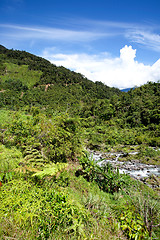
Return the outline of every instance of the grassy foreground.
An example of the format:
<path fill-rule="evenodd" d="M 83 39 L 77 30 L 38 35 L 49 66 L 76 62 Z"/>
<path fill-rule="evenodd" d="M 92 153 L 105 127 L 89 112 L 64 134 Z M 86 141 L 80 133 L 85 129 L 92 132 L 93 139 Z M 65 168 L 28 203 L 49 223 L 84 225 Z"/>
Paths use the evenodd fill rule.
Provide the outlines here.
<path fill-rule="evenodd" d="M 103 239 L 158 239 L 160 232 L 158 227 L 159 219 L 159 197 L 149 188 L 141 183 L 136 181 L 125 175 L 119 175 L 118 171 L 113 171 L 110 165 L 101 168 L 94 163 L 93 159 L 89 159 L 87 155 L 83 155 L 78 162 L 61 163 L 46 165 L 40 171 L 34 168 L 22 164 L 22 155 L 20 151 L 14 147 L 8 148 L 0 144 L 0 164 L 1 176 L 0 199 L 0 219 L 1 223 L 0 230 L 0 239 L 7 239 Z"/>

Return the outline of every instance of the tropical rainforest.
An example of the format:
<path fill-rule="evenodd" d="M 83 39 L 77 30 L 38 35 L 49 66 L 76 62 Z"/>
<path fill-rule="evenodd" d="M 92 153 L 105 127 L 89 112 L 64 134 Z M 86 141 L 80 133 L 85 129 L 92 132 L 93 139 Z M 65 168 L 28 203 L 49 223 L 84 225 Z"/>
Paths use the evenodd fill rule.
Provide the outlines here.
<path fill-rule="evenodd" d="M 90 151 L 108 153 L 123 152 L 129 161 L 131 157 L 127 152 L 138 151 L 137 155 L 132 156 L 135 160 L 147 164 L 160 165 L 160 82 L 149 82 L 142 86 L 131 89 L 127 92 L 123 92 L 116 88 L 111 88 L 100 82 L 93 82 L 81 74 L 69 70 L 62 66 L 58 67 L 44 59 L 24 51 L 8 49 L 0 44 L 0 207 L 0 238 L 4 240 L 9 239 L 25 240 L 38 239 L 52 239 L 56 240 L 79 239 L 91 240 L 102 239 L 106 240 L 117 239 L 160 239 L 160 178 L 152 175 L 145 181 L 140 181 L 125 173 L 121 174 L 118 168 L 114 168 L 111 162 L 98 165 Z M 156 183 L 156 187 L 151 187 L 152 182 Z"/>

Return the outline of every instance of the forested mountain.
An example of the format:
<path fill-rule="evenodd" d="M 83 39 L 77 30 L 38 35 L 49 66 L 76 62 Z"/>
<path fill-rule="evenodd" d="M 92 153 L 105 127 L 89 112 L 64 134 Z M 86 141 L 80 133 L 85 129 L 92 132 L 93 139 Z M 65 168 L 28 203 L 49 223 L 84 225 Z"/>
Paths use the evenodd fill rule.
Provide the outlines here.
<path fill-rule="evenodd" d="M 150 124 L 159 124 L 160 122 L 160 83 L 153 83 L 149 82 L 149 83 L 137 88 L 133 89 L 132 89 L 121 98 L 121 103 L 119 107 L 119 114 L 124 113 L 125 113 L 126 121 L 132 125 L 130 126 L 144 125 L 146 126 Z"/>
<path fill-rule="evenodd" d="M 147 125 L 153 123 L 159 123 L 159 99 L 160 83 L 149 83 L 138 88 L 129 90 L 127 93 L 123 93 L 118 89 L 109 87 L 100 82 L 92 82 L 80 74 L 69 70 L 63 67 L 58 67 L 46 60 L 24 51 L 12 50 L 7 49 L 1 45 L 0 50 L 0 107 L 8 106 L 9 108 L 18 109 L 26 106 L 36 106 L 41 108 L 44 107 L 48 112 L 56 110 L 61 112 L 64 111 L 74 112 L 74 114 L 78 114 L 83 117 L 91 116 L 95 117 L 97 116 L 104 120 L 108 120 L 112 117 L 115 116 L 134 127 L 134 126 Z"/>
<path fill-rule="evenodd" d="M 9 50 L 2 46 L 0 46 L 0 107 L 6 107 L 11 110 L 33 109 L 35 107 L 44 111 L 48 115 L 67 113 L 71 117 L 77 116 L 81 118 L 81 124 L 86 128 L 87 146 L 95 148 L 100 145 L 115 144 L 133 144 L 146 142 L 154 146 L 160 145 L 159 137 L 160 131 L 160 83 L 148 83 L 143 86 L 133 89 L 131 89 L 127 92 L 122 92 L 118 89 L 109 87 L 100 82 L 93 82 L 80 74 L 69 70 L 63 67 L 57 67 L 46 60 L 24 51 L 13 50 Z M 94 134 L 91 133 L 94 126 Z M 129 129 L 126 136 L 126 129 Z M 118 128 L 119 134 L 116 133 Z"/>
<path fill-rule="evenodd" d="M 112 166 L 112 162 L 120 152 L 121 161 L 138 163 L 160 165 L 160 83 L 149 83 L 123 93 L 118 89 L 109 87 L 100 82 L 93 82 L 80 74 L 69 70 L 63 67 L 57 67 L 46 60 L 24 51 L 9 50 L 0 45 L 0 207 L 0 239 L 46 240 L 53 240 L 92 240 L 100 239 L 104 240 L 127 239 L 137 240 L 146 239 L 158 239 L 160 232 L 159 222 L 160 216 L 160 203 L 159 199 L 160 179 L 154 175 L 142 181 L 154 185 L 154 190 L 143 183 L 132 178 L 127 174 L 120 174 L 119 169 Z M 110 163 L 98 165 L 89 152 L 96 151 L 102 154 L 110 155 Z"/>
<path fill-rule="evenodd" d="M 75 104 L 79 105 L 81 101 L 85 102 L 94 99 L 108 99 L 115 94 L 121 95 L 121 93 L 119 89 L 109 87 L 100 82 L 93 82 L 89 80 L 79 73 L 76 73 L 67 69 L 63 67 L 58 67 L 46 60 L 24 51 L 13 50 L 9 50 L 2 46 L 0 48 L 0 88 L 3 93 L 0 97 L 1 99 L 1 107 L 5 105 L 22 106 L 26 104 L 30 104 L 38 106 L 48 106 L 51 108 L 56 108 L 60 105 L 65 107 L 71 104 Z"/>

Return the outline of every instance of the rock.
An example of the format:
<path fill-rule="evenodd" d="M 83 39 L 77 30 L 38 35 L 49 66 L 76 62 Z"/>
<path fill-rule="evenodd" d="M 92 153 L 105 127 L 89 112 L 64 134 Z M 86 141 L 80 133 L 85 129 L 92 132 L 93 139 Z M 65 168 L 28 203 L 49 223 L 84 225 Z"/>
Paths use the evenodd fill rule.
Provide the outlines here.
<path fill-rule="evenodd" d="M 126 157 L 130 154 L 126 153 L 122 153 L 121 155 L 122 157 Z"/>

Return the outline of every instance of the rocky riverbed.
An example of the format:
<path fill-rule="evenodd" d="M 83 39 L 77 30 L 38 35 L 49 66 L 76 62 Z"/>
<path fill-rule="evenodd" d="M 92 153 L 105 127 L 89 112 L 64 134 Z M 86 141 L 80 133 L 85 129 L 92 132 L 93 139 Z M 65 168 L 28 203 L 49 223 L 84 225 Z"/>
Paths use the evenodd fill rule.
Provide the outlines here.
<path fill-rule="evenodd" d="M 104 164 L 108 162 L 111 163 L 114 168 L 119 168 L 120 173 L 125 173 L 130 175 L 130 176 L 147 183 L 147 179 L 152 177 L 153 175 L 156 180 L 156 177 L 160 176 L 160 166 L 152 165 L 141 163 L 141 161 L 134 158 L 128 161 L 121 161 L 120 158 L 121 157 L 125 158 L 125 154 L 126 156 L 130 155 L 132 156 L 138 154 L 138 152 L 134 152 L 128 153 L 119 152 L 111 153 L 112 152 L 107 153 L 103 153 L 96 151 L 90 151 L 90 152 L 94 160 L 99 162 L 98 163 L 99 165 Z M 155 181 L 155 187 L 159 187 L 159 185 L 160 185 L 158 181 Z"/>

